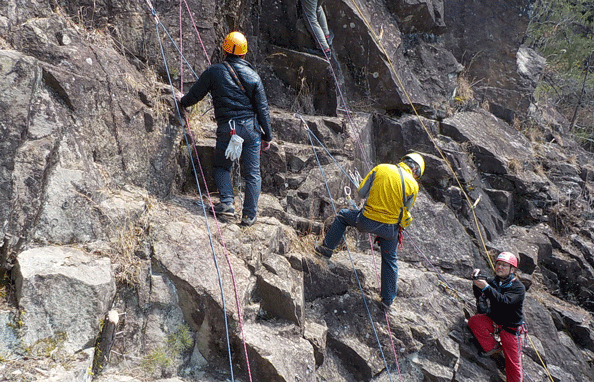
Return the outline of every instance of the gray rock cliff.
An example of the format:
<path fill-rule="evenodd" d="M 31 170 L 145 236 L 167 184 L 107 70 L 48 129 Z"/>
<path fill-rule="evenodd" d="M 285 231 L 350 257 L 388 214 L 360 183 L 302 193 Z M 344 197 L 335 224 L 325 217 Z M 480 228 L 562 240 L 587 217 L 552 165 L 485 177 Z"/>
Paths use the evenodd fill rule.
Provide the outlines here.
<path fill-rule="evenodd" d="M 247 57 L 261 74 L 268 95 L 275 139 L 270 150 L 262 153 L 263 180 L 258 222 L 249 228 L 211 218 L 195 201 L 208 203 L 207 190 L 217 199 L 212 177 L 215 123 L 208 99 L 192 108 L 189 129 L 178 120 L 168 79 L 181 86 L 178 2 L 152 1 L 161 24 L 157 26 L 145 1 L 5 0 L 0 7 L 0 381 L 373 381 L 505 381 L 500 362 L 478 355 L 479 347 L 466 325 L 467 315 L 475 312 L 469 276 L 474 267 L 490 272 L 487 256 L 510 250 L 520 256 L 519 276 L 528 289 L 524 307 L 530 340 L 523 357 L 525 371 L 532 381 L 594 381 L 594 216 L 591 197 L 594 157 L 563 133 L 563 121 L 532 104 L 532 94 L 545 60 L 521 45 L 529 2 L 396 1 L 326 0 L 325 6 L 342 79 L 323 60 L 305 51 L 314 46 L 297 3 L 291 0 L 189 0 L 182 2 L 183 53 L 192 70 L 185 66 L 182 77 L 186 88 L 205 67 L 223 57 L 219 44 L 229 30 L 244 30 L 251 47 Z M 313 247 L 338 209 L 351 206 L 344 189 L 352 185 L 345 175 L 357 171 L 364 175 L 373 163 L 396 162 L 411 149 L 423 153 L 427 167 L 399 257 L 399 291 L 390 316 L 379 311 L 378 251 L 365 235 L 349 230 L 346 242 L 327 264 L 313 257 Z M 108 365 L 94 376 L 91 372 L 97 340 L 107 312 L 116 309 L 120 318 Z M 517 115 L 533 119 L 529 128 L 512 124 Z M 482 79 L 467 93 L 462 92 L 469 77 Z"/>

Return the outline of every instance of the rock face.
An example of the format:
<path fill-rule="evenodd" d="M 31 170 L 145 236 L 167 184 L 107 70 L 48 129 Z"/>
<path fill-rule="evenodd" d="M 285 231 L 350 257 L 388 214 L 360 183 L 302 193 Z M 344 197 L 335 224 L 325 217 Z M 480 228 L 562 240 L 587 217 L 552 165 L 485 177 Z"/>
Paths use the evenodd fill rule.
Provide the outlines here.
<path fill-rule="evenodd" d="M 489 273 L 488 257 L 509 250 L 520 256 L 519 276 L 528 289 L 524 310 L 531 340 L 522 361 L 532 381 L 593 381 L 594 345 L 594 255 L 591 199 L 594 158 L 556 128 L 563 122 L 542 114 L 530 135 L 510 124 L 516 114 L 529 110 L 532 91 L 538 82 L 544 60 L 520 45 L 527 2 L 385 1 L 324 1 L 340 76 L 336 82 L 327 62 L 304 51 L 315 47 L 297 3 L 291 0 L 234 1 L 190 0 L 182 4 L 183 42 L 177 34 L 179 7 L 169 2 L 153 2 L 161 24 L 156 24 L 145 2 L 84 1 L 30 2 L 5 1 L 0 6 L 0 360 L 0 380 L 88 381 L 101 321 L 107 311 L 115 308 L 121 317 L 108 366 L 92 379 L 99 381 L 364 381 L 435 381 L 502 381 L 496 360 L 477 356 L 479 347 L 466 326 L 467 315 L 475 312 L 469 275 L 475 267 Z M 231 29 L 245 30 L 250 45 L 248 57 L 262 76 L 268 95 L 275 138 L 270 150 L 262 153 L 262 191 L 257 224 L 247 227 L 213 218 L 203 207 L 214 192 L 212 173 L 215 122 L 207 99 L 192 110 L 188 130 L 176 117 L 169 79 L 178 87 L 181 77 L 175 41 L 196 73 L 221 58 L 219 41 Z M 362 205 L 350 180 L 357 172 L 364 176 L 375 163 L 394 162 L 413 149 L 424 154 L 426 169 L 399 256 L 399 290 L 392 314 L 384 315 L 378 308 L 380 255 L 372 237 L 350 229 L 329 263 L 313 257 L 314 241 L 319 240 L 338 209 Z M 484 79 L 464 105 L 456 99 L 467 76 Z M 195 25 L 203 44 L 188 35 Z M 193 82 L 186 65 L 184 84 Z M 204 204 L 195 203 L 200 191 Z"/>
<path fill-rule="evenodd" d="M 317 112 L 323 115 L 336 116 L 337 101 L 335 89 L 335 81 L 331 70 L 324 59 L 315 57 L 311 55 L 297 52 L 290 50 L 277 48 L 267 58 L 276 74 L 282 81 L 299 90 L 299 94 L 303 93 L 302 100 L 304 110 L 312 114 Z"/>
<path fill-rule="evenodd" d="M 99 191 L 114 184 L 134 183 L 157 195 L 166 195 L 177 172 L 171 143 L 178 140 L 178 127 L 170 125 L 161 113 L 159 117 L 151 108 L 163 103 L 158 90 L 148 90 L 147 81 L 123 57 L 108 47 L 103 49 L 84 40 L 74 26 L 55 14 L 45 18 L 31 19 L 16 27 L 8 38 L 15 50 L 2 50 L 2 109 L 3 143 L 6 147 L 2 160 L 3 171 L 1 175 L 3 232 L 9 232 L 12 238 L 7 247 L 20 248 L 19 238 L 29 236 L 40 242 L 62 244 L 87 242 L 105 238 L 109 234 L 95 203 L 100 202 Z M 15 206 L 25 206 L 16 218 L 8 219 L 3 218 L 13 215 Z"/>
<path fill-rule="evenodd" d="M 444 18 L 444 1 L 440 0 L 399 0 L 387 2 L 388 7 L 398 22 L 399 27 L 403 33 L 431 33 L 439 35 L 443 34 L 446 30 L 446 26 Z"/>
<path fill-rule="evenodd" d="M 24 334 L 21 338 L 24 347 L 33 348 L 41 343 L 54 341 L 57 337 L 68 351 L 75 352 L 93 345 L 103 312 L 107 310 L 113 300 L 116 290 L 115 281 L 108 258 L 93 259 L 80 251 L 64 247 L 41 247 L 25 251 L 19 254 L 15 268 L 15 281 L 17 302 L 21 311 Z"/>
<path fill-rule="evenodd" d="M 467 67 L 468 77 L 477 82 L 474 90 L 480 94 L 479 99 L 487 100 L 494 114 L 510 123 L 516 115 L 525 115 L 528 108 L 534 87 L 522 74 L 525 65 L 516 62 L 518 53 L 525 52 L 521 47 L 529 20 L 531 1 L 524 0 L 481 2 L 469 2 L 462 0 L 445 0 L 444 5 L 444 18 L 447 30 L 444 34 L 445 47 L 453 53 L 454 57 Z M 508 25 L 504 29 L 501 25 Z"/>

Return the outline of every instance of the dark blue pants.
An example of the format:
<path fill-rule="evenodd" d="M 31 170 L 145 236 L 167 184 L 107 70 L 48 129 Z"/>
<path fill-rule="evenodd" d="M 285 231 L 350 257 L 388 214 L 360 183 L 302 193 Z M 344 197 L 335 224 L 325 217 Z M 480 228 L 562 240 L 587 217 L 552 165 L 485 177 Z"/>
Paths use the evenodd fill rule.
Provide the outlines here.
<path fill-rule="evenodd" d="M 246 215 L 251 219 L 255 217 L 257 213 L 258 202 L 261 190 L 260 158 L 261 140 L 261 134 L 258 126 L 254 118 L 241 119 L 231 120 L 231 126 L 228 122 L 218 126 L 216 134 L 217 136 L 215 154 L 214 176 L 220 195 L 220 203 L 233 204 L 234 200 L 234 195 L 231 174 L 231 169 L 233 162 L 225 157 L 225 152 L 231 138 L 230 132 L 233 125 L 235 126 L 236 134 L 244 139 L 240 161 L 242 168 L 242 173 L 245 183 L 245 196 L 243 205 L 242 216 Z"/>
<path fill-rule="evenodd" d="M 347 227 L 352 226 L 356 227 L 360 232 L 367 233 L 372 233 L 378 236 L 381 250 L 382 261 L 381 270 L 381 297 L 386 303 L 390 304 L 397 294 L 397 288 L 398 270 L 397 257 L 399 225 L 382 223 L 366 218 L 363 214 L 363 210 L 342 209 L 339 212 L 326 235 L 323 244 L 326 247 L 333 250 L 337 247 L 341 240 Z"/>

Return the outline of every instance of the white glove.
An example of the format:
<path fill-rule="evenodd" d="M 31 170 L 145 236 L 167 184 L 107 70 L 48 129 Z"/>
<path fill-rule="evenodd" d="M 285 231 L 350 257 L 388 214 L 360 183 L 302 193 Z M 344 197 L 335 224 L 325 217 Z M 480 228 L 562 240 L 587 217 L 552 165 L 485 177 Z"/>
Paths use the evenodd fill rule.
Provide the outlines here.
<path fill-rule="evenodd" d="M 241 155 L 242 149 L 242 144 L 244 140 L 243 138 L 236 134 L 233 134 L 231 138 L 227 148 L 225 152 L 225 157 L 231 161 L 235 161 L 239 159 Z"/>

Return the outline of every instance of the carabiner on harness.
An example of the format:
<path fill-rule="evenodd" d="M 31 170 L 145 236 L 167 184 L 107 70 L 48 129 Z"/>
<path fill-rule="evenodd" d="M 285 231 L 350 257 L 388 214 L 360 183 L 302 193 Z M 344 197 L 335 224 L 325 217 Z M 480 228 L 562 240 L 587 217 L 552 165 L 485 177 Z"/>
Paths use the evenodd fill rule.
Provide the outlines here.
<path fill-rule="evenodd" d="M 344 189 L 345 194 L 348 201 L 354 209 L 358 209 L 358 207 L 351 197 L 351 189 L 349 186 L 345 186 Z"/>

